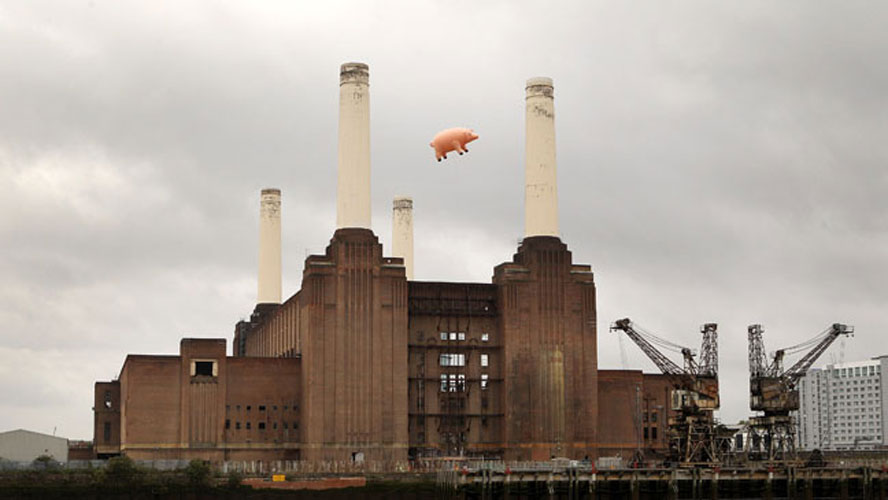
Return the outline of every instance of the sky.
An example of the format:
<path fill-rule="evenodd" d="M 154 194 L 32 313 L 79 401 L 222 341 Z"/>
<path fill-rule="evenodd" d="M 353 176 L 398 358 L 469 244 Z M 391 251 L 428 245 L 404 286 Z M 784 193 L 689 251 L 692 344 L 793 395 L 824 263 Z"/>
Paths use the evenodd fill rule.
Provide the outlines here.
<path fill-rule="evenodd" d="M 760 322 L 768 350 L 808 340 L 836 321 L 856 326 L 855 337 L 836 343 L 814 366 L 888 354 L 888 122 L 887 5 L 875 2 L 404 1 L 298 2 L 0 1 L 0 431 L 22 428 L 78 439 L 92 439 L 92 383 L 116 378 L 127 353 L 176 354 L 181 337 L 232 337 L 235 322 L 250 315 L 256 296 L 259 191 L 269 186 L 282 189 L 284 296 L 298 291 L 305 256 L 323 252 L 335 228 L 339 64 L 353 60 L 370 64 L 372 226 L 389 254 L 393 196 L 414 197 L 416 280 L 490 282 L 494 266 L 511 259 L 523 234 L 524 82 L 532 76 L 554 79 L 561 234 L 577 263 L 591 264 L 597 283 L 600 367 L 657 370 L 630 340 L 607 329 L 623 316 L 676 343 L 698 348 L 702 323 L 719 324 L 722 420 L 731 423 L 748 416 L 746 327 Z M 454 126 L 472 127 L 480 136 L 468 155 L 437 163 L 428 142 L 437 131 Z"/>

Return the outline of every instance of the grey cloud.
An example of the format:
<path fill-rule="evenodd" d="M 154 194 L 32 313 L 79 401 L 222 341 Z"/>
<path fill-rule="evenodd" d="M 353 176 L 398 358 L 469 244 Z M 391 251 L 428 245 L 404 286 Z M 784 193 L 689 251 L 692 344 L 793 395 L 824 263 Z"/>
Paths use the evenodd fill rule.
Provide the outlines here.
<path fill-rule="evenodd" d="M 598 280 L 600 365 L 621 367 L 619 341 L 606 325 L 624 315 L 685 345 L 699 345 L 698 324 L 715 320 L 722 326 L 723 418 L 734 421 L 747 415 L 746 394 L 726 389 L 745 386 L 745 325 L 762 321 L 769 348 L 796 343 L 836 320 L 856 324 L 859 334 L 843 349 L 846 360 L 874 355 L 868 342 L 886 330 L 888 209 L 886 67 L 883 5 L 863 4 L 665 2 L 647 5 L 612 2 L 560 2 L 544 9 L 530 2 L 426 2 L 405 3 L 385 9 L 359 2 L 341 5 L 216 3 L 179 5 L 33 2 L 0 6 L 0 190 L 0 309 L 2 365 L 25 371 L 21 349 L 56 360 L 48 349 L 65 349 L 82 370 L 62 386 L 73 396 L 46 405 L 53 418 L 12 405 L 0 412 L 0 429 L 72 422 L 71 436 L 88 437 L 91 381 L 112 377 L 128 352 L 175 353 L 181 335 L 230 336 L 235 321 L 249 313 L 254 298 L 258 191 L 272 185 L 284 191 L 284 292 L 296 292 L 305 254 L 322 252 L 332 234 L 335 208 L 338 64 L 352 59 L 370 63 L 374 226 L 381 241 L 389 243 L 391 198 L 405 193 L 416 200 L 417 279 L 489 281 L 494 266 L 510 258 L 523 231 L 523 85 L 531 75 L 555 78 L 561 231 L 577 262 L 592 264 Z M 427 143 L 438 129 L 465 125 L 482 135 L 468 156 L 436 164 Z M 624 339 L 628 367 L 653 367 Z M 28 393 L 49 396 L 59 388 L 39 377 Z"/>

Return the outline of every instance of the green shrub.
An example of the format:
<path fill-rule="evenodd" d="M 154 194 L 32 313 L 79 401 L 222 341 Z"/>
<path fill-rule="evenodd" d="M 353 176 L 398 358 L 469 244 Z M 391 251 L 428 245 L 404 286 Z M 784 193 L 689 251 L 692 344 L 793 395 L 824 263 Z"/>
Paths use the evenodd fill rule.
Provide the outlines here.
<path fill-rule="evenodd" d="M 228 473 L 227 478 L 227 484 L 229 488 L 236 489 L 240 487 L 244 477 L 242 473 L 236 470 L 233 470 Z"/>
<path fill-rule="evenodd" d="M 111 458 L 108 462 L 105 471 L 104 477 L 107 482 L 116 485 L 122 485 L 135 482 L 141 479 L 142 472 L 131 458 L 124 456 Z"/>
<path fill-rule="evenodd" d="M 210 480 L 212 475 L 212 471 L 208 463 L 198 459 L 192 459 L 184 470 L 189 482 L 193 486 L 204 487 L 210 485 Z"/>
<path fill-rule="evenodd" d="M 51 470 L 58 469 L 60 465 L 52 456 L 44 454 L 39 456 L 32 461 L 32 468 L 40 470 Z"/>

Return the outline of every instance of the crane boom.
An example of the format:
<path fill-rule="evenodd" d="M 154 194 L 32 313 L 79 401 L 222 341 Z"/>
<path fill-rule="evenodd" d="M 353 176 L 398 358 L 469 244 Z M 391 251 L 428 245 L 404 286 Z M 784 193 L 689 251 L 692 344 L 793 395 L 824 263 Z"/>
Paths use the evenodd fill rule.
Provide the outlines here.
<path fill-rule="evenodd" d="M 701 329 L 703 341 L 699 363 L 695 358 L 694 352 L 689 348 L 681 346 L 647 332 L 632 323 L 630 319 L 625 318 L 615 322 L 611 330 L 620 330 L 627 334 L 668 378 L 673 386 L 666 397 L 669 404 L 668 428 L 670 457 L 685 464 L 712 464 L 720 462 L 719 438 L 715 429 L 714 411 L 719 408 L 718 382 L 717 324 L 708 322 Z M 683 357 L 684 367 L 680 366 L 665 356 L 654 344 L 670 350 L 680 351 Z"/>
<path fill-rule="evenodd" d="M 830 328 L 824 338 L 801 359 L 784 372 L 783 376 L 792 381 L 793 385 L 806 373 L 811 366 L 836 339 L 841 335 L 847 335 L 854 332 L 854 328 L 840 323 L 835 323 Z"/>
<path fill-rule="evenodd" d="M 684 370 L 664 355 L 643 336 L 637 332 L 629 318 L 625 318 L 616 321 L 611 330 L 621 330 L 634 341 L 649 358 L 664 374 L 679 378 L 686 374 Z"/>

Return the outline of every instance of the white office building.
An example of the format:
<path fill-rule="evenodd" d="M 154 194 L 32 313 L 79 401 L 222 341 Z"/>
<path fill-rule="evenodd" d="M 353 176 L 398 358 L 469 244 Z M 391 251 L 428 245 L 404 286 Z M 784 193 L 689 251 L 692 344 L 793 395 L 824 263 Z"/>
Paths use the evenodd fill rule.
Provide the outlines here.
<path fill-rule="evenodd" d="M 872 449 L 888 445 L 888 419 L 888 396 L 884 382 L 888 376 L 888 356 L 880 356 L 870 360 L 829 365 L 822 369 L 812 369 L 799 381 L 800 409 L 795 416 L 798 427 L 798 448 L 806 450 L 820 449 L 828 450 Z"/>

